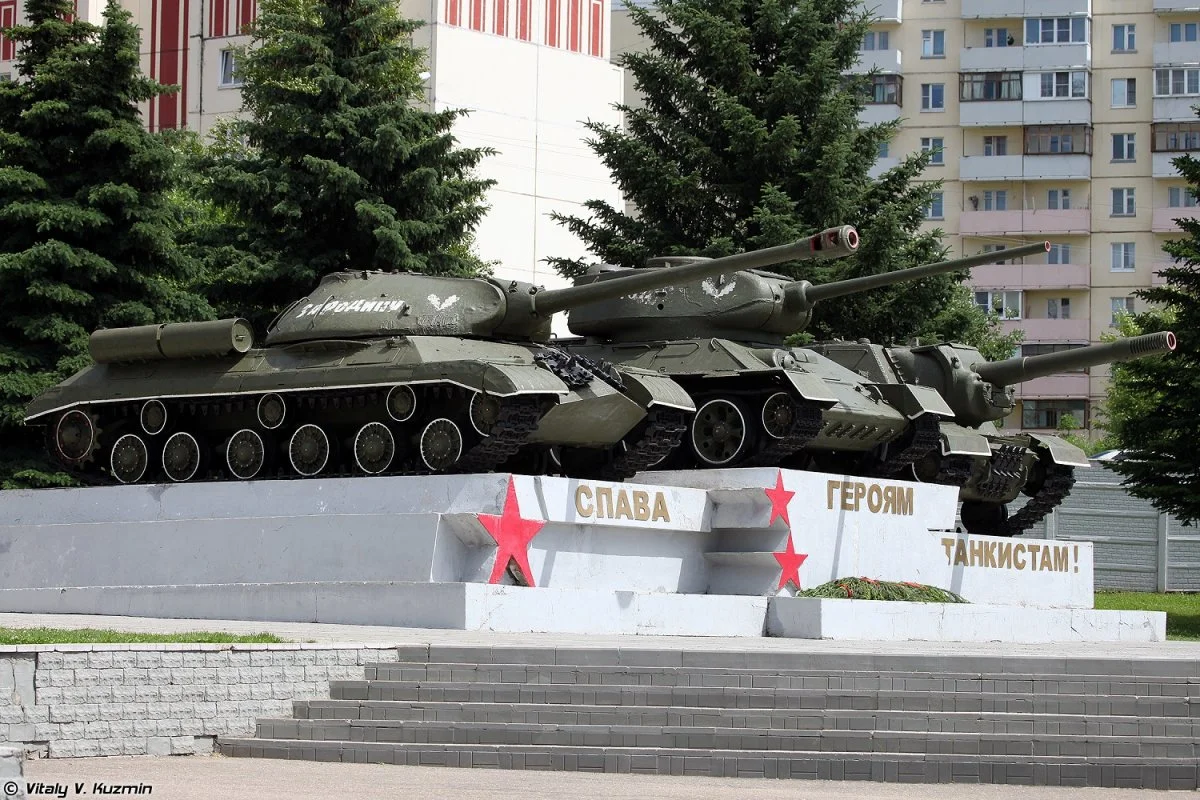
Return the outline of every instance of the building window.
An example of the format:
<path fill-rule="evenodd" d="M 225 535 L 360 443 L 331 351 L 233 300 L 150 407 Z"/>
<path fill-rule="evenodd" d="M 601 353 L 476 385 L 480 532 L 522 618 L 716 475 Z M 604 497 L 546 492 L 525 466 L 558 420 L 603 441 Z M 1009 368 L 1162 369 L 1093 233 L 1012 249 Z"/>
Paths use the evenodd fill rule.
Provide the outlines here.
<path fill-rule="evenodd" d="M 1026 36 L 1025 43 L 1029 45 L 1059 43 L 1083 43 L 1087 42 L 1086 33 L 1086 18 L 1081 16 L 1062 18 L 1035 18 L 1026 20 Z"/>
<path fill-rule="evenodd" d="M 1112 134 L 1112 161 L 1135 161 L 1135 134 L 1131 133 Z"/>
<path fill-rule="evenodd" d="M 0 83 L 8 82 L 12 81 L 11 73 L 0 73 Z"/>
<path fill-rule="evenodd" d="M 985 136 L 983 139 L 983 155 L 988 156 L 1003 156 L 1007 155 L 1007 136 Z"/>
<path fill-rule="evenodd" d="M 1136 79 L 1132 78 L 1122 78 L 1111 80 L 1112 93 L 1111 104 L 1114 108 L 1136 107 Z"/>
<path fill-rule="evenodd" d="M 883 104 L 902 105 L 902 77 L 894 74 L 872 75 L 866 104 Z"/>
<path fill-rule="evenodd" d="M 1155 96 L 1187 96 L 1200 94 L 1200 69 L 1191 68 L 1187 69 L 1155 69 Z"/>
<path fill-rule="evenodd" d="M 1020 345 L 1021 356 L 1028 357 L 1072 350 L 1085 346 L 1081 344 L 1053 343 L 1028 343 Z M 1069 304 L 1069 298 L 1063 298 L 1062 303 Z M 1078 368 L 1075 370 L 1063 370 L 1066 371 L 1081 371 L 1087 368 Z"/>
<path fill-rule="evenodd" d="M 985 31 L 985 47 L 1005 47 L 1015 45 L 1015 39 L 1009 32 L 1007 28 L 987 28 Z"/>
<path fill-rule="evenodd" d="M 922 58 L 945 58 L 945 30 L 922 30 Z"/>
<path fill-rule="evenodd" d="M 1120 25 L 1113 25 L 1113 44 L 1112 48 L 1113 52 L 1133 52 L 1136 50 L 1135 43 L 1135 25 L 1131 24 L 1124 24 Z"/>
<path fill-rule="evenodd" d="M 1131 315 L 1135 313 L 1134 298 L 1130 296 L 1125 297 L 1111 297 L 1111 320 L 1110 324 L 1114 327 L 1118 324 L 1119 317 L 1126 314 Z"/>
<path fill-rule="evenodd" d="M 1092 130 L 1090 126 L 1083 125 L 1069 126 L 1027 126 L 1025 130 L 1024 153 L 1028 155 L 1049 154 L 1091 154 Z"/>
<path fill-rule="evenodd" d="M 1047 264 L 1069 264 L 1071 256 L 1071 249 L 1069 244 L 1052 244 L 1048 253 Z"/>
<path fill-rule="evenodd" d="M 1111 271 L 1116 272 L 1128 272 L 1135 270 L 1135 243 L 1131 242 L 1113 242 L 1111 245 Z"/>
<path fill-rule="evenodd" d="M 944 84 L 939 83 L 921 85 L 921 99 L 923 111 L 939 111 L 944 110 Z"/>
<path fill-rule="evenodd" d="M 1087 400 L 1025 400 L 1022 404 L 1022 427 L 1026 429 L 1057 429 L 1068 416 L 1081 426 L 1087 427 Z"/>
<path fill-rule="evenodd" d="M 1113 188 L 1112 193 L 1111 216 L 1134 216 L 1136 213 L 1135 196 L 1135 190 L 1132 188 Z"/>
<path fill-rule="evenodd" d="M 983 211 L 1007 211 L 1007 190 L 987 190 L 983 192 Z"/>
<path fill-rule="evenodd" d="M 931 153 L 930 160 L 931 165 L 944 165 L 944 137 L 922 137 L 920 141 L 921 143 L 921 151 Z"/>
<path fill-rule="evenodd" d="M 863 51 L 889 50 L 889 31 L 871 31 L 865 34 L 862 47 Z"/>
<path fill-rule="evenodd" d="M 1060 71 L 1058 72 L 1041 73 L 1040 80 L 1041 98 L 1087 98 L 1087 71 Z"/>
<path fill-rule="evenodd" d="M 939 191 L 932 193 L 930 204 L 925 208 L 925 219 L 944 219 L 944 193 Z"/>
<path fill-rule="evenodd" d="M 1002 244 L 985 244 L 982 249 L 982 253 L 999 253 L 1007 249 L 1007 246 Z M 999 264 L 1003 264 L 1010 263 L 1010 261 L 1004 260 L 998 260 L 992 263 Z"/>
<path fill-rule="evenodd" d="M 1049 189 L 1047 195 L 1047 208 L 1050 210 L 1069 210 L 1071 207 L 1071 195 L 1069 189 Z"/>
<path fill-rule="evenodd" d="M 960 73 L 960 100 L 965 101 L 1022 100 L 1022 86 L 1021 73 L 988 72 L 986 73 Z"/>
<path fill-rule="evenodd" d="M 1168 189 L 1169 199 L 1169 207 L 1174 208 L 1193 208 L 1197 207 L 1197 199 L 1193 191 L 1185 187 L 1171 187 Z"/>
<path fill-rule="evenodd" d="M 1047 301 L 1047 319 L 1070 319 L 1070 298 L 1049 298 Z"/>
<path fill-rule="evenodd" d="M 242 79 L 238 76 L 237 71 L 236 57 L 233 50 L 221 50 L 220 57 L 220 87 L 239 87 L 243 85 Z"/>
<path fill-rule="evenodd" d="M 887 141 L 883 141 L 878 144 L 877 153 L 877 159 L 885 159 L 889 157 L 890 143 Z"/>
<path fill-rule="evenodd" d="M 998 290 L 990 291 L 984 291 L 975 291 L 975 303 L 986 313 L 995 313 L 1003 319 L 1022 319 L 1022 292 Z"/>
<path fill-rule="evenodd" d="M 1154 123 L 1152 130 L 1152 152 L 1182 152 L 1200 150 L 1200 123 Z"/>
<path fill-rule="evenodd" d="M 1197 23 L 1172 23 L 1169 27 L 1169 42 L 1197 42 Z"/>

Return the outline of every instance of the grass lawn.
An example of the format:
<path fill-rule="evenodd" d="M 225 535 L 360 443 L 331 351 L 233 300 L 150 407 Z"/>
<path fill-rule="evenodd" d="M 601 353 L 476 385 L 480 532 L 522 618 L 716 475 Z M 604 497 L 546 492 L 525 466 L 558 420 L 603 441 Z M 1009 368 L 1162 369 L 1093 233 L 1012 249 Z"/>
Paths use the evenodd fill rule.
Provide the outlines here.
<path fill-rule="evenodd" d="M 273 635 L 265 633 L 243 636 L 212 632 L 197 631 L 174 634 L 160 634 L 138 633 L 96 629 L 10 628 L 0 626 L 0 645 L 51 644 L 132 643 L 281 643 L 285 641 Z"/>
<path fill-rule="evenodd" d="M 1167 613 L 1166 630 L 1168 639 L 1179 640 L 1200 640 L 1200 594 L 1194 593 L 1187 594 L 1173 593 L 1160 594 L 1137 592 L 1097 592 L 1095 596 L 1095 605 L 1096 609 L 1163 611 Z"/>

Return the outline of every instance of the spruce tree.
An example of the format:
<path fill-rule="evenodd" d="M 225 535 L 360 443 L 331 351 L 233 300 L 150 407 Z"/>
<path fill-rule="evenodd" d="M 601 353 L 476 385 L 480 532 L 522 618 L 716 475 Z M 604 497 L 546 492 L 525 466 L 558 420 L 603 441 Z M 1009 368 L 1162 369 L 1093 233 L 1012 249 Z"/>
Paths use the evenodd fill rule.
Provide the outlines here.
<path fill-rule="evenodd" d="M 68 17 L 74 11 L 72 0 L 27 0 L 27 23 L 6 32 L 18 45 L 17 81 L 0 84 L 0 487 L 62 485 L 68 479 L 48 465 L 38 430 L 22 426 L 27 401 L 90 362 L 86 340 L 93 329 L 195 318 L 210 311 L 205 303 L 180 288 L 193 279 L 193 262 L 182 256 L 174 243 L 176 218 L 165 197 L 173 156 L 160 138 L 144 130 L 138 104 L 168 90 L 140 74 L 140 34 L 117 0 L 109 0 L 102 28 Z"/>
<path fill-rule="evenodd" d="M 1171 354 L 1114 364 L 1102 422 L 1112 446 L 1126 451 L 1123 458 L 1106 464 L 1125 478 L 1123 482 L 1132 495 L 1149 500 L 1160 510 L 1174 514 L 1187 524 L 1200 519 L 1200 452 L 1195 445 L 1200 439 L 1200 219 L 1184 218 L 1176 220 L 1185 236 L 1164 245 L 1164 249 L 1174 260 L 1174 265 L 1160 270 L 1167 283 L 1135 293 L 1154 306 L 1121 322 L 1121 334 L 1128 335 L 1174 330 L 1178 348 Z M 1200 161 L 1187 154 L 1172 161 L 1195 193 L 1200 194 Z"/>
<path fill-rule="evenodd" d="M 912 153 L 876 181 L 868 176 L 881 148 L 897 131 L 898 122 L 867 126 L 859 124 L 870 81 L 868 76 L 847 77 L 871 20 L 856 0 L 659 0 L 650 8 L 630 6 L 630 18 L 649 43 L 647 51 L 625 53 L 621 65 L 631 73 L 645 106 L 620 105 L 624 126 L 589 123 L 592 146 L 635 211 L 631 214 L 601 201 L 587 202 L 588 215 L 559 218 L 601 261 L 635 267 L 651 256 L 695 253 L 712 256 L 781 244 L 835 225 L 854 224 L 862 236 L 858 257 L 819 265 L 799 263 L 775 269 L 816 282 L 883 272 L 941 259 L 940 231 L 919 231 L 938 182 L 918 182 L 930 155 Z M 985 328 L 980 315 L 955 292 L 960 274 L 929 279 L 821 304 L 812 333 L 820 336 L 869 337 L 877 341 L 900 341 L 935 330 L 943 336 L 962 339 Z M 563 275 L 578 275 L 585 263 L 560 259 L 553 262 Z M 930 323 L 949 306 L 954 311 Z"/>
<path fill-rule="evenodd" d="M 424 110 L 423 52 L 411 44 L 411 36 L 421 23 L 400 17 L 395 0 L 262 0 L 251 44 L 238 59 L 246 117 L 231 126 L 231 139 L 244 141 L 246 149 L 226 144 L 207 182 L 211 199 L 231 212 L 221 238 L 225 247 L 213 251 L 211 297 L 223 307 L 262 322 L 283 306 L 308 292 L 321 275 L 346 268 L 406 270 L 438 274 L 471 274 L 479 265 L 464 244 L 485 212 L 483 196 L 493 182 L 476 178 L 473 171 L 489 149 L 459 147 L 450 129 L 463 112 Z"/>

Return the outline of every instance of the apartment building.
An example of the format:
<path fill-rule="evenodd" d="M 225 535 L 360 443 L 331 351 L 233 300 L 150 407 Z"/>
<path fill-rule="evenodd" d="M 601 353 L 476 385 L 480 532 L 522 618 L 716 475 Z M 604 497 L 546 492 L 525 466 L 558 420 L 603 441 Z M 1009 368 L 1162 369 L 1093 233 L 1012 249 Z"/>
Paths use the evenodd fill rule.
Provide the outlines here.
<path fill-rule="evenodd" d="M 1177 218 L 1197 215 L 1197 202 L 1170 163 L 1182 152 L 1200 151 L 1200 122 L 1191 106 L 1200 101 L 1200 6 L 1193 0 L 864 0 L 878 19 L 863 41 L 856 72 L 874 72 L 871 99 L 861 118 L 868 123 L 900 119 L 900 133 L 880 152 L 875 174 L 895 165 L 905 153 L 934 150 L 928 177 L 944 183 L 928 214 L 927 226 L 941 228 L 954 253 L 968 254 L 1046 239 L 1054 244 L 1048 256 L 974 269 L 971 279 L 978 304 L 1001 314 L 1004 328 L 1024 330 L 1023 355 L 1068 349 L 1099 341 L 1119 311 L 1141 310 L 1132 293 L 1160 281 L 1155 272 L 1169 260 L 1161 245 L 1178 233 Z M 1008 427 L 1051 431 L 1068 415 L 1089 428 L 1106 390 L 1108 367 L 1097 367 L 1030 381 L 1018 387 L 1019 409 L 1005 420 Z M 615 54 L 646 47 L 621 10 L 613 23 Z"/>
<path fill-rule="evenodd" d="M 489 212 L 475 234 L 479 255 L 499 262 L 496 275 L 554 286 L 564 283 L 543 260 L 553 256 L 574 258 L 587 256 L 583 244 L 549 217 L 552 212 L 579 214 L 586 199 L 621 202 L 604 166 L 585 144 L 584 121 L 619 122 L 614 106 L 622 97 L 622 72 L 610 62 L 610 0 L 400 0 L 402 14 L 426 22 L 413 38 L 427 53 L 427 103 L 432 109 L 463 108 L 471 113 L 458 121 L 454 132 L 464 146 L 492 146 L 499 154 L 485 159 L 479 172 L 499 182 L 488 195 Z M 208 134 L 217 121 L 241 113 L 241 94 L 234 48 L 249 42 L 242 29 L 258 14 L 257 0 L 122 0 L 142 30 L 143 71 L 161 82 L 180 86 L 180 92 L 147 103 L 144 119 L 151 130 L 184 128 Z M 77 15 L 99 25 L 105 0 L 77 0 Z M 0 0 L 0 28 L 21 19 L 23 0 Z M 12 75 L 15 50 L 12 42 L 0 37 L 0 76 Z"/>

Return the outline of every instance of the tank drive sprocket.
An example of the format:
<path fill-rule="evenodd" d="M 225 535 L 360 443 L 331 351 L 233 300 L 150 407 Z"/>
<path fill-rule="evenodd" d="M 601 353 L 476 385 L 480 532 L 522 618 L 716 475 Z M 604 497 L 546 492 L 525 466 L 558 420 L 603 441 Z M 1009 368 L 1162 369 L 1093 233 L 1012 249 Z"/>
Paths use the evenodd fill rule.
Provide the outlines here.
<path fill-rule="evenodd" d="M 653 406 L 647 413 L 647 418 L 635 431 L 637 437 L 632 443 L 628 443 L 607 463 L 601 468 L 600 475 L 603 480 L 623 481 L 662 462 L 680 445 L 687 428 L 687 414 L 677 409 Z"/>
<path fill-rule="evenodd" d="M 936 415 L 927 413 L 917 416 L 913 421 L 904 446 L 899 449 L 889 446 L 886 457 L 877 468 L 877 476 L 882 477 L 895 477 L 918 461 L 935 452 L 941 443 L 940 418 Z"/>
<path fill-rule="evenodd" d="M 793 398 L 782 392 L 778 392 L 768 397 L 763 408 L 764 421 L 769 411 L 769 404 L 773 401 L 779 401 L 781 396 L 790 402 L 790 417 L 785 424 L 785 433 L 777 438 L 769 436 L 763 438 L 768 443 L 761 449 L 737 465 L 743 467 L 775 466 L 785 459 L 799 452 L 820 433 L 822 426 L 822 410 L 820 405 L 806 400 Z"/>
<path fill-rule="evenodd" d="M 496 469 L 517 452 L 536 428 L 543 413 L 541 401 L 533 396 L 499 397 L 499 411 L 489 432 L 459 460 L 454 469 L 459 472 L 486 472 Z"/>

